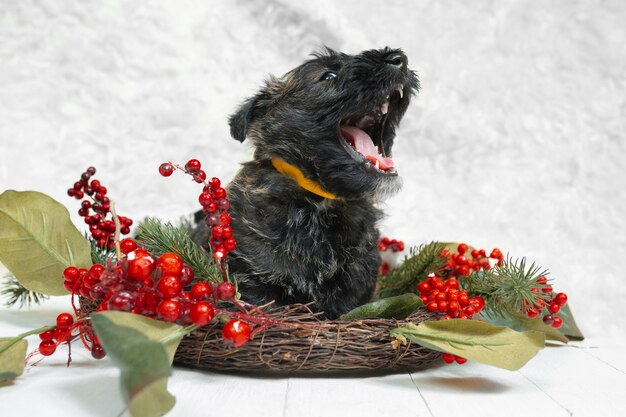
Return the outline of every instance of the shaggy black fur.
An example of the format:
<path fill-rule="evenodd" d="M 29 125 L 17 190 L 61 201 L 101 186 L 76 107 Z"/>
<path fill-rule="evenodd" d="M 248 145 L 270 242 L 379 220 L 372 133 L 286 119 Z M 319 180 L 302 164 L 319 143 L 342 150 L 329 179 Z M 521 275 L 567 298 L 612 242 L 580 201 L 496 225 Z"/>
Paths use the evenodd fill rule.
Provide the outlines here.
<path fill-rule="evenodd" d="M 326 318 L 335 318 L 372 298 L 380 262 L 377 246 L 378 233 L 376 225 L 382 214 L 375 205 L 381 198 L 398 190 L 401 183 L 394 169 L 384 172 L 373 167 L 343 139 L 339 129 L 342 124 L 353 124 L 369 114 L 374 121 L 363 127 L 386 156 L 390 155 L 397 127 L 419 85 L 417 77 L 407 66 L 407 58 L 401 50 L 385 48 L 349 55 L 327 49 L 280 78 L 271 78 L 255 96 L 247 100 L 230 119 L 231 135 L 238 140 L 250 139 L 255 147 L 253 160 L 245 163 L 233 181 L 227 187 L 231 204 L 232 226 L 238 245 L 229 260 L 230 273 L 236 276 L 243 299 L 258 305 L 274 299 L 278 305 L 315 301 L 317 310 L 324 312 Z M 323 198 L 301 188 L 294 180 L 277 172 L 270 162 L 276 156 L 302 170 L 306 177 L 314 180 L 340 198 L 333 200 Z M 197 231 L 195 238 L 206 245 L 207 229 L 203 224 Z M 380 105 L 389 101 L 388 114 L 383 114 Z"/>

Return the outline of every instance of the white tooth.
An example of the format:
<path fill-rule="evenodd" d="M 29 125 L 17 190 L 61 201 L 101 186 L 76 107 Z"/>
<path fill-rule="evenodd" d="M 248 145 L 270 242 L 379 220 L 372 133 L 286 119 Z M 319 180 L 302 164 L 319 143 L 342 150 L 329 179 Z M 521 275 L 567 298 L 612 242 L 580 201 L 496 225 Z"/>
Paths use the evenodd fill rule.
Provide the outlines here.
<path fill-rule="evenodd" d="M 379 162 L 377 158 L 375 166 L 377 170 L 380 170 L 379 166 Z"/>
<path fill-rule="evenodd" d="M 398 90 L 401 100 L 403 97 L 403 88 L 400 86 L 399 85 L 396 89 L 397 92 Z"/>
<path fill-rule="evenodd" d="M 387 101 L 386 101 L 381 105 L 380 110 L 383 115 L 386 114 L 387 114 L 389 106 L 389 102 Z"/>

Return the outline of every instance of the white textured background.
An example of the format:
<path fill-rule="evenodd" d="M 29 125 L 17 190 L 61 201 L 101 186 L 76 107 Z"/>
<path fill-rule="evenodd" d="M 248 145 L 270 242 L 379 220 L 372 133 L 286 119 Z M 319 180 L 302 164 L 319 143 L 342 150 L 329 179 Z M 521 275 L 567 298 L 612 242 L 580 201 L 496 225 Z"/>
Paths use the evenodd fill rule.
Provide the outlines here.
<path fill-rule="evenodd" d="M 490 250 L 494 245 L 515 256 L 524 255 L 550 269 L 559 289 L 567 292 L 582 329 L 589 335 L 623 333 L 626 322 L 621 306 L 625 297 L 626 151 L 626 4 L 622 1 L 472 1 L 471 6 L 451 1 L 212 1 L 0 1 L 0 189 L 40 190 L 77 209 L 77 203 L 64 193 L 87 166 L 95 164 L 120 213 L 136 219 L 149 215 L 173 220 L 196 209 L 197 187 L 180 174 L 164 180 L 156 172 L 163 160 L 184 161 L 195 156 L 208 165 L 207 174 L 228 178 L 249 155 L 249 148 L 229 138 L 226 118 L 243 98 L 253 93 L 268 73 L 283 74 L 323 44 L 348 52 L 387 46 L 404 48 L 424 87 L 404 119 L 395 148 L 395 159 L 406 184 L 402 192 L 387 203 L 384 233 L 414 243 L 435 240 L 465 241 Z"/>

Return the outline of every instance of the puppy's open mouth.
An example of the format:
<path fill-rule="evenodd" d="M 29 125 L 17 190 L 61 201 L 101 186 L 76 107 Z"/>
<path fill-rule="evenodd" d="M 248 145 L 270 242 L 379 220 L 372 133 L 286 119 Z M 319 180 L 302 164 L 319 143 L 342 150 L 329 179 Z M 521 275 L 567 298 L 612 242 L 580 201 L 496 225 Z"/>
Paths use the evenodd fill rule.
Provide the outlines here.
<path fill-rule="evenodd" d="M 388 116 L 403 98 L 404 94 L 402 85 L 398 85 L 389 92 L 381 103 L 377 103 L 371 111 L 365 114 L 352 115 L 342 120 L 340 124 L 340 130 L 341 142 L 352 157 L 358 161 L 362 161 L 366 168 L 384 174 L 397 175 L 394 162 L 390 155 L 386 155 L 384 139 Z"/>

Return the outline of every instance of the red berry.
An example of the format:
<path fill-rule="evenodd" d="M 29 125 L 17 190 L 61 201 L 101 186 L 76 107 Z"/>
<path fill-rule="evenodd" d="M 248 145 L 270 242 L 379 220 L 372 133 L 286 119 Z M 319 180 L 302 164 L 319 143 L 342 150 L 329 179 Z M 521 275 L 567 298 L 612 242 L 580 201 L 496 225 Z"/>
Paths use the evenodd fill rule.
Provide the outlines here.
<path fill-rule="evenodd" d="M 202 170 L 200 170 L 193 175 L 194 180 L 198 183 L 203 183 L 206 178 L 206 173 Z"/>
<path fill-rule="evenodd" d="M 42 355 L 46 356 L 50 356 L 51 355 L 55 352 L 56 348 L 56 343 L 52 341 L 42 341 L 39 345 L 39 351 Z"/>
<path fill-rule="evenodd" d="M 229 226 L 231 222 L 231 216 L 227 213 L 224 212 L 220 214 L 220 221 L 222 226 Z"/>
<path fill-rule="evenodd" d="M 155 268 L 155 263 L 154 259 L 150 255 L 145 257 L 135 258 L 128 263 L 128 267 L 127 274 L 130 279 L 133 279 L 138 281 L 142 281 L 147 278 L 150 277 Z"/>
<path fill-rule="evenodd" d="M 474 258 L 478 258 L 480 255 L 479 251 L 475 249 L 473 249 L 470 253 L 473 259 Z"/>
<path fill-rule="evenodd" d="M 214 177 L 209 181 L 209 185 L 215 189 L 221 186 L 221 182 L 218 177 Z"/>
<path fill-rule="evenodd" d="M 57 316 L 56 322 L 57 324 L 57 328 L 58 328 L 62 330 L 66 330 L 70 328 L 74 322 L 74 319 L 72 315 L 68 313 L 62 313 Z"/>
<path fill-rule="evenodd" d="M 443 353 L 442 358 L 445 363 L 450 364 L 455 361 L 455 355 L 448 353 Z"/>
<path fill-rule="evenodd" d="M 535 318 L 539 315 L 539 311 L 538 311 L 535 309 L 529 309 L 527 312 L 527 316 L 530 318 Z"/>
<path fill-rule="evenodd" d="M 226 250 L 226 251 L 230 252 L 236 249 L 236 241 L 235 239 L 231 237 L 232 238 L 225 239 L 224 243 L 224 247 Z"/>
<path fill-rule="evenodd" d="M 417 288 L 421 295 L 429 292 L 431 288 L 430 284 L 426 281 L 423 281 L 418 284 Z"/>
<path fill-rule="evenodd" d="M 555 314 L 559 312 L 561 308 L 558 303 L 553 302 L 549 304 L 548 309 L 551 313 Z"/>
<path fill-rule="evenodd" d="M 470 299 L 470 303 L 472 303 L 474 304 L 477 311 L 477 312 L 483 309 L 485 305 L 485 303 L 484 299 L 480 296 L 475 296 Z"/>
<path fill-rule="evenodd" d="M 198 326 L 203 326 L 211 322 L 214 316 L 214 312 L 213 308 L 209 303 L 204 301 L 200 301 L 192 306 L 189 311 L 189 315 L 193 323 Z"/>
<path fill-rule="evenodd" d="M 190 159 L 185 165 L 185 169 L 190 172 L 194 173 L 200 171 L 201 167 L 201 164 L 199 160 L 195 159 Z"/>
<path fill-rule="evenodd" d="M 250 336 L 250 329 L 249 325 L 245 322 L 240 320 L 232 320 L 225 324 L 222 330 L 222 335 L 226 344 L 231 345 L 235 347 L 239 347 L 245 344 L 249 340 Z"/>
<path fill-rule="evenodd" d="M 455 359 L 458 364 L 463 364 L 467 362 L 467 359 L 459 356 L 456 356 Z"/>
<path fill-rule="evenodd" d="M 501 259 L 503 258 L 503 254 L 502 253 L 498 248 L 494 248 L 490 254 L 489 257 L 495 259 Z"/>
<path fill-rule="evenodd" d="M 135 240 L 131 238 L 126 238 L 120 241 L 120 250 L 123 254 L 127 254 L 137 249 L 137 244 Z"/>
<path fill-rule="evenodd" d="M 223 238 L 226 239 L 231 238 L 233 233 L 232 228 L 229 226 L 224 226 L 222 227 L 223 231 Z"/>
<path fill-rule="evenodd" d="M 453 278 L 449 278 L 449 279 L 445 281 L 445 286 L 452 289 L 459 289 L 459 284 L 457 279 Z"/>
<path fill-rule="evenodd" d="M 43 341 L 52 341 L 54 338 L 55 333 L 54 330 L 48 330 L 39 334 L 40 339 Z"/>
<path fill-rule="evenodd" d="M 161 176 L 167 177 L 171 176 L 175 168 L 174 167 L 171 163 L 167 162 L 166 163 L 162 163 L 159 167 L 159 172 Z"/>
<path fill-rule="evenodd" d="M 216 291 L 216 295 L 219 300 L 225 300 L 223 301 L 231 300 L 235 296 L 236 292 L 235 287 L 232 283 L 228 282 L 222 282 L 217 286 Z"/>
<path fill-rule="evenodd" d="M 207 214 L 215 213 L 217 211 L 218 207 L 216 203 L 215 202 L 211 202 L 204 206 L 203 207 L 203 211 Z"/>
<path fill-rule="evenodd" d="M 89 270 L 91 275 L 97 278 L 98 278 L 101 276 L 105 269 L 103 265 L 99 264 L 94 264 Z"/>
<path fill-rule="evenodd" d="M 433 312 L 438 310 L 438 303 L 435 301 L 431 301 L 433 302 L 429 302 L 426 306 L 427 310 Z"/>
<path fill-rule="evenodd" d="M 109 299 L 107 303 L 108 310 L 125 311 L 130 311 L 133 309 L 135 301 L 135 295 L 128 291 L 120 291 L 119 293 L 112 295 Z"/>
<path fill-rule="evenodd" d="M 456 316 L 460 310 L 460 304 L 457 302 L 459 301 L 450 301 L 448 304 L 448 309 L 447 311 L 450 316 L 456 317 Z"/>
<path fill-rule="evenodd" d="M 165 274 L 158 283 L 156 288 L 159 295 L 163 298 L 172 298 L 178 295 L 182 288 L 180 280 L 178 276 L 170 274 Z"/>
<path fill-rule="evenodd" d="M 461 306 L 464 307 L 468 305 L 469 303 L 469 297 L 466 291 L 460 291 L 459 293 L 458 300 Z"/>
<path fill-rule="evenodd" d="M 179 255 L 172 252 L 167 252 L 160 256 L 156 262 L 156 266 L 161 269 L 164 273 L 176 275 L 180 275 L 182 271 L 183 266 L 183 262 Z"/>
<path fill-rule="evenodd" d="M 201 193 L 198 199 L 200 204 L 204 207 L 211 203 L 214 203 L 213 198 L 209 192 L 204 192 L 202 193 Z"/>
<path fill-rule="evenodd" d="M 567 304 L 567 300 L 568 300 L 567 296 L 565 293 L 561 292 L 556 295 L 554 301 L 557 304 L 562 307 Z"/>
<path fill-rule="evenodd" d="M 94 344 L 92 347 L 91 354 L 94 359 L 98 359 L 98 360 L 103 358 L 107 355 L 106 354 L 104 350 L 100 344 Z"/>
<path fill-rule="evenodd" d="M 448 307 L 448 303 L 445 301 L 439 301 L 437 304 L 439 312 L 444 313 L 447 311 Z M 445 297 L 445 294 L 444 295 Z"/>
<path fill-rule="evenodd" d="M 561 318 L 557 316 L 555 316 L 553 321 L 551 325 L 552 325 L 553 328 L 559 328 L 562 326 L 563 322 Z"/>
<path fill-rule="evenodd" d="M 76 281 L 79 275 L 79 269 L 73 266 L 70 266 L 65 269 L 63 273 L 64 279 L 68 281 L 72 282 Z"/>
<path fill-rule="evenodd" d="M 189 266 L 185 265 L 183 265 L 180 276 L 181 284 L 184 288 L 185 287 L 193 282 L 195 276 L 194 272 Z"/>
<path fill-rule="evenodd" d="M 215 199 L 221 199 L 225 198 L 227 194 L 225 189 L 220 187 L 216 187 L 213 192 Z"/>
<path fill-rule="evenodd" d="M 466 253 L 469 248 L 467 244 L 463 243 L 462 243 L 458 245 L 457 250 L 460 255 L 462 255 Z"/>
<path fill-rule="evenodd" d="M 67 291 L 71 293 L 76 292 L 78 291 L 80 287 L 80 283 L 75 281 L 72 281 L 64 280 L 64 286 Z"/>
<path fill-rule="evenodd" d="M 544 316 L 543 319 L 544 324 L 548 325 L 552 325 L 554 321 L 554 316 L 550 314 L 548 314 Z"/>
<path fill-rule="evenodd" d="M 212 237 L 215 239 L 221 239 L 223 236 L 223 227 L 221 226 L 216 226 L 212 228 Z"/>
<path fill-rule="evenodd" d="M 161 301 L 157 307 L 157 311 L 160 316 L 167 321 L 172 322 L 176 321 L 180 317 L 182 309 L 181 301 L 174 299 L 167 299 Z"/>
<path fill-rule="evenodd" d="M 196 300 L 200 300 L 204 299 L 210 295 L 212 291 L 212 285 L 205 281 L 201 281 L 196 283 L 192 286 L 190 294 L 192 298 Z"/>

